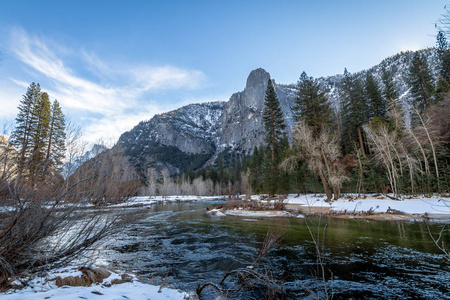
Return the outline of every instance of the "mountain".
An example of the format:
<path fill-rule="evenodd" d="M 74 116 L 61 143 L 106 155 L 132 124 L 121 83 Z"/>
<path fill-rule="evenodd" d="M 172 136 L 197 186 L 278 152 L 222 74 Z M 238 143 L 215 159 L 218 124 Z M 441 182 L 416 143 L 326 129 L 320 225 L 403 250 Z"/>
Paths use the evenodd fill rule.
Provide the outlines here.
<path fill-rule="evenodd" d="M 81 165 L 90 160 L 94 158 L 105 150 L 108 149 L 106 146 L 99 144 L 94 144 L 91 150 L 86 151 L 83 155 L 77 156 L 76 156 L 72 159 L 70 159 L 64 163 L 62 167 L 61 174 L 64 178 L 66 178 L 74 173 Z"/>
<path fill-rule="evenodd" d="M 264 106 L 265 91 L 268 82 L 271 78 L 269 73 L 260 67 L 250 73 L 244 90 L 233 94 L 227 102 L 213 102 L 187 105 L 176 110 L 158 115 L 147 121 L 142 121 L 131 130 L 121 135 L 117 145 L 123 148 L 126 155 L 141 174 L 145 174 L 146 169 L 153 167 L 160 168 L 167 167 L 172 175 L 189 168 L 196 169 L 214 163 L 217 157 L 222 153 L 233 153 L 238 155 L 249 154 L 253 151 L 254 147 L 263 144 L 263 122 L 262 117 Z M 406 80 L 409 68 L 414 52 L 410 51 L 397 54 L 384 60 L 379 64 L 367 70 L 354 73 L 354 75 L 363 79 L 369 71 L 381 82 L 381 69 L 383 65 L 395 74 L 394 80 L 401 94 L 401 98 L 406 106 L 409 95 L 409 89 Z M 294 104 L 294 100 L 296 96 L 296 84 L 277 84 L 273 81 L 287 125 L 287 134 L 291 132 L 293 122 L 291 108 Z M 317 79 L 325 90 L 333 106 L 339 110 L 339 98 L 338 91 L 343 75 L 334 75 Z M 427 58 L 432 70 L 436 74 L 437 59 L 432 49 L 421 50 Z"/>

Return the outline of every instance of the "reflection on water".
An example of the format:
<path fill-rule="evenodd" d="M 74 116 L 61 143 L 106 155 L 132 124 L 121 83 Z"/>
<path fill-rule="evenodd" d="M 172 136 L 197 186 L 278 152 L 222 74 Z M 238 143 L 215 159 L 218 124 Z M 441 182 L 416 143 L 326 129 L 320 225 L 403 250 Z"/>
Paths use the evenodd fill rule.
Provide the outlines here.
<path fill-rule="evenodd" d="M 294 299 L 309 296 L 303 285 L 314 288 L 315 282 L 310 275 L 317 265 L 314 245 L 304 219 L 296 218 L 267 218 L 252 222 L 229 216 L 221 218 L 207 216 L 205 207 L 214 203 L 181 203 L 158 205 L 145 210 L 146 217 L 126 230 L 106 246 L 101 256 L 118 269 L 138 273 L 141 279 L 151 282 L 159 282 L 166 277 L 165 282 L 184 290 L 194 290 L 199 283 L 220 282 L 225 272 L 250 265 L 257 256 L 267 230 L 272 227 L 281 228 L 284 240 L 265 258 L 264 264 L 286 282 L 286 288 L 291 292 L 290 297 Z M 322 219 L 321 224 L 327 223 L 324 245 L 325 265 L 333 274 L 333 279 L 328 281 L 328 286 L 333 287 L 334 299 L 363 298 L 403 298 L 450 299 L 450 267 L 431 240 L 426 226 L 421 222 L 406 223 L 399 222 L 336 219 Z M 319 219 L 307 220 L 311 230 L 315 232 Z M 432 225 L 432 230 L 437 232 L 440 225 Z M 450 238 L 447 234 L 445 241 L 450 245 Z"/>

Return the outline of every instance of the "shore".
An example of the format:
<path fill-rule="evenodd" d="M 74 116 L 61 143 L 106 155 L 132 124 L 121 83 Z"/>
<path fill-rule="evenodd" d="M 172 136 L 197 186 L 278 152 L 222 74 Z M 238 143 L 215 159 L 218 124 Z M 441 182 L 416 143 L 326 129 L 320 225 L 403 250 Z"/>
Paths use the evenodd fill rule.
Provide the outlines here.
<path fill-rule="evenodd" d="M 327 202 L 323 195 L 315 195 L 311 194 L 303 195 L 297 195 L 291 194 L 284 200 L 285 210 L 281 211 L 269 210 L 246 209 L 246 205 L 232 209 L 227 209 L 221 210 L 216 214 L 213 210 L 212 214 L 222 216 L 219 214 L 246 217 L 291 217 L 295 216 L 299 217 L 319 215 L 325 215 L 336 218 L 359 219 L 384 220 L 428 220 L 436 222 L 450 222 L 450 198 L 434 196 L 432 197 L 421 196 L 398 200 L 394 200 L 392 196 L 390 197 L 383 195 L 366 195 L 359 197 L 356 195 L 346 195 L 340 199 L 335 201 Z M 275 200 L 268 201 L 265 196 L 255 195 L 249 199 L 257 205 L 248 205 L 254 207 L 260 204 L 268 206 Z"/>
<path fill-rule="evenodd" d="M 113 272 L 108 272 L 110 275 L 99 282 L 86 286 L 71 286 L 58 284 L 58 280 L 63 280 L 74 281 L 74 278 L 83 278 L 83 274 L 78 268 L 72 267 L 55 269 L 43 276 L 36 276 L 28 282 L 24 288 L 18 288 L 22 284 L 17 280 L 10 284 L 16 287 L 5 293 L 0 293 L 0 299 L 5 300 L 39 300 L 52 299 L 57 300 L 62 299 L 69 300 L 92 299 L 122 299 L 145 300 L 149 299 L 156 300 L 193 300 L 197 299 L 193 294 L 174 289 L 163 285 L 157 286 L 140 282 L 132 275 L 126 275 L 127 280 L 123 280 L 124 276 Z M 100 268 L 94 267 L 93 270 Z"/>

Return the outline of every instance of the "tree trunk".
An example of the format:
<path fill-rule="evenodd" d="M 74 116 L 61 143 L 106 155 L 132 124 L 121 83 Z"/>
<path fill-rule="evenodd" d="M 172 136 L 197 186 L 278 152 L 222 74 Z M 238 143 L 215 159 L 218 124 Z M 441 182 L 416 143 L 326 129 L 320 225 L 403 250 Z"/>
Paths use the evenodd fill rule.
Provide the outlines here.
<path fill-rule="evenodd" d="M 364 147 L 364 145 L 361 132 L 360 127 L 357 128 L 358 134 L 358 136 L 359 140 L 363 155 L 366 155 Z"/>
<path fill-rule="evenodd" d="M 337 187 L 333 187 L 333 192 L 334 196 L 333 200 L 338 200 L 340 197 L 340 189 Z"/>
<path fill-rule="evenodd" d="M 319 178 L 320 176 L 324 189 L 326 196 L 327 194 L 327 200 L 325 201 L 330 202 L 332 199 L 333 195 L 330 188 L 322 171 L 319 172 Z"/>

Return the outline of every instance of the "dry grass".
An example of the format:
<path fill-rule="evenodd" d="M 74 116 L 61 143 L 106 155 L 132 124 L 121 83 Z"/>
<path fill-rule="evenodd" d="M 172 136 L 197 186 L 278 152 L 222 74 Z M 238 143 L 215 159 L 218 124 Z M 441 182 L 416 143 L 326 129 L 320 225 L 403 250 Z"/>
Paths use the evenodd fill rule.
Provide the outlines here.
<path fill-rule="evenodd" d="M 97 284 L 102 283 L 104 279 L 108 278 L 111 274 L 110 272 L 102 268 L 98 269 L 94 269 L 87 267 L 79 267 L 79 271 L 83 272 L 81 276 L 71 276 L 63 278 L 59 276 L 55 279 L 55 283 L 58 287 L 67 286 L 90 286 L 93 284 Z"/>

